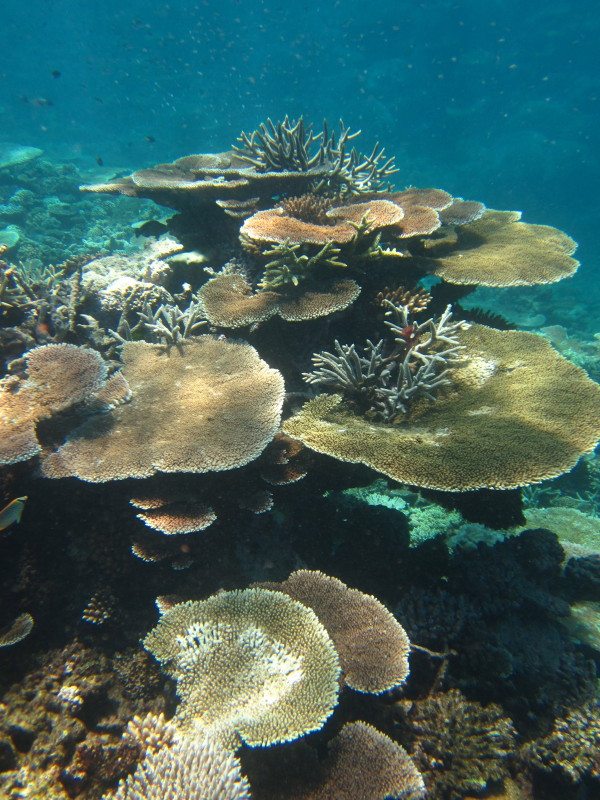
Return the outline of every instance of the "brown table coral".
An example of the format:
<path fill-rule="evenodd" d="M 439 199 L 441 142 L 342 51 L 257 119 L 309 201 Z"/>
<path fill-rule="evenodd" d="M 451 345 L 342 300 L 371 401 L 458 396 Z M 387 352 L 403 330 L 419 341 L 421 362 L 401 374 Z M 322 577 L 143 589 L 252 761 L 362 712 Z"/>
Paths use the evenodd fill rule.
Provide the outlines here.
<path fill-rule="evenodd" d="M 283 379 L 277 370 L 269 368 L 249 344 L 226 341 L 209 335 L 186 341 L 183 353 L 142 342 L 128 342 L 123 347 L 123 374 L 131 386 L 132 400 L 107 415 L 95 416 L 85 422 L 58 451 L 48 454 L 43 460 L 43 472 L 49 477 L 77 476 L 84 480 L 98 482 L 135 477 L 147 477 L 157 472 L 196 472 L 219 471 L 236 468 L 256 458 L 277 432 L 284 395 Z"/>
<path fill-rule="evenodd" d="M 554 477 L 571 468 L 582 454 L 592 450 L 600 437 L 600 388 L 580 369 L 558 355 L 543 337 L 525 332 L 501 331 L 479 325 L 474 325 L 458 334 L 464 348 L 464 361 L 453 369 L 453 388 L 434 402 L 424 402 L 407 421 L 397 425 L 378 424 L 344 409 L 340 395 L 321 395 L 306 404 L 301 411 L 284 423 L 284 431 L 315 450 L 343 461 L 362 463 L 402 483 L 449 491 L 458 491 L 479 488 L 512 488 Z M 568 404 L 562 401 L 568 386 Z"/>

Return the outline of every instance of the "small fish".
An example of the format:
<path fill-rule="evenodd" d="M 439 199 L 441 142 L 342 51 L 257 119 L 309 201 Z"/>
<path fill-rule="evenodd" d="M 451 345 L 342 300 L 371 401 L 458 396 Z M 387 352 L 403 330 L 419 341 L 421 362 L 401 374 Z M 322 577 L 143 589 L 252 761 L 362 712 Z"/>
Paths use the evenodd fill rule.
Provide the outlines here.
<path fill-rule="evenodd" d="M 51 71 L 51 74 L 54 79 L 60 78 L 62 73 L 61 72 L 60 70 L 56 69 L 55 69 Z"/>
<path fill-rule="evenodd" d="M 156 141 L 154 136 L 150 135 L 146 135 L 148 136 L 145 136 L 145 140 L 150 143 L 154 143 Z"/>
<path fill-rule="evenodd" d="M 54 105 L 53 101 L 47 98 L 43 97 L 34 97 L 36 98 L 31 98 L 26 101 L 31 104 L 38 107 L 50 107 Z"/>
<path fill-rule="evenodd" d="M 98 166 L 102 166 L 104 165 L 104 161 L 103 160 L 99 155 L 95 160 Z"/>
<path fill-rule="evenodd" d="M 12 500 L 0 511 L 0 531 L 4 530 L 14 523 L 19 523 L 21 519 L 27 496 L 23 496 Z"/>

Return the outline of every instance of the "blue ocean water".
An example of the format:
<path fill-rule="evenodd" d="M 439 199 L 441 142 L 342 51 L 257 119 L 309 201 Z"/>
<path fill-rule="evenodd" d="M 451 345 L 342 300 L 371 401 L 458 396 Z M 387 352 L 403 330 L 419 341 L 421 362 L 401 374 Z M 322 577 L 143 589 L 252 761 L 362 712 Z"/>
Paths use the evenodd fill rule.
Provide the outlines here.
<path fill-rule="evenodd" d="M 82 4 L 76 0 L 22 3 L 8 0 L 3 5 L 3 31 L 11 46 L 0 51 L 0 107 L 3 123 L 2 138 L 42 148 L 50 157 L 74 160 L 81 168 L 93 168 L 97 158 L 108 168 L 126 171 L 191 153 L 226 149 L 242 129 L 251 130 L 264 118 L 302 115 L 314 121 L 342 119 L 354 128 L 363 128 L 366 143 L 380 140 L 399 161 L 398 185 L 436 185 L 461 196 L 483 200 L 489 207 L 523 210 L 527 221 L 551 224 L 569 232 L 578 241 L 585 270 L 568 286 L 555 289 L 558 293 L 573 292 L 591 302 L 598 297 L 600 251 L 595 228 L 598 211 L 599 86 L 597 45 L 600 15 L 592 3 L 554 2 L 383 2 L 372 5 L 348 0 L 327 3 L 249 2 L 110 2 Z"/>
<path fill-rule="evenodd" d="M 596 688 L 600 659 L 600 500 L 600 460 L 591 453 L 555 481 L 505 491 L 430 491 L 389 480 L 386 470 L 366 472 L 370 460 L 329 458 L 276 440 L 247 469 L 153 475 L 139 490 L 138 474 L 127 480 L 85 478 L 42 479 L 36 461 L 0 462 L 0 562 L 14 565 L 0 580 L 0 798 L 43 797 L 48 785 L 65 797 L 97 800 L 133 771 L 142 750 L 122 748 L 121 735 L 132 715 L 176 712 L 174 678 L 138 645 L 156 623 L 155 600 L 161 613 L 184 597 L 201 597 L 261 580 L 278 581 L 300 567 L 322 570 L 380 599 L 407 630 L 413 643 L 408 688 L 392 683 L 376 698 L 345 694 L 341 712 L 305 748 L 284 750 L 299 777 L 328 774 L 325 755 L 345 719 L 365 719 L 410 750 L 435 800 L 509 796 L 518 800 L 594 800 L 600 790 L 600 720 Z M 477 289 L 463 304 L 500 315 L 516 328 L 545 333 L 560 352 L 600 381 L 600 237 L 600 58 L 600 6 L 573 0 L 414 0 L 311 2 L 307 0 L 102 0 L 3 0 L 0 62 L 0 243 L 21 236 L 11 253 L 44 297 L 38 308 L 15 289 L 19 314 L 6 302 L 0 323 L 2 376 L 25 384 L 24 354 L 37 345 L 58 342 L 95 347 L 112 370 L 120 368 L 119 348 L 149 308 L 140 302 L 133 315 L 126 294 L 111 294 L 99 268 L 84 292 L 76 266 L 54 280 L 43 268 L 86 252 L 128 254 L 114 269 L 125 282 L 157 263 L 140 255 L 132 226 L 166 215 L 149 201 L 79 193 L 78 184 L 101 182 L 189 154 L 222 152 L 265 120 L 303 117 L 319 131 L 323 119 L 362 130 L 361 151 L 380 143 L 397 162 L 396 187 L 438 187 L 493 209 L 520 210 L 526 222 L 554 226 L 576 239 L 581 266 L 575 276 L 550 285 Z M 344 343 L 383 330 L 367 276 L 359 310 L 310 322 L 243 326 L 243 334 L 286 383 L 285 417 L 291 417 L 310 394 L 300 379 L 314 350 L 330 348 L 339 323 Z M 245 262 L 235 233 L 207 238 L 208 260 L 157 267 L 150 303 L 188 311 L 195 293 L 230 258 L 258 284 L 257 266 Z M 286 758 L 244 748 L 241 762 L 258 800 L 312 800 L 288 778 Z M 151 514 L 181 503 L 201 516 L 195 532 L 160 537 Z M 46 458 L 81 423 L 62 411 L 38 430 Z M 4 629 L 30 612 L 35 623 L 31 637 L 4 645 Z M 43 151 L 22 165 L 1 165 L 8 143 Z M 581 733 L 582 752 L 563 751 L 554 724 Z M 567 415 L 571 385 L 550 386 Z M 0 302 L 13 274 L 1 254 Z M 214 324 L 221 340 L 238 343 L 239 328 L 224 331 Z M 44 765 L 44 748 L 60 752 L 51 770 Z M 68 723 L 67 746 L 51 738 Z M 32 744 L 40 730 L 52 732 L 37 750 Z M 578 438 L 566 431 L 556 450 Z M 414 328 L 401 327 L 409 350 Z M 211 247 L 224 258 L 210 262 Z M 514 445 L 508 427 L 506 452 Z"/>

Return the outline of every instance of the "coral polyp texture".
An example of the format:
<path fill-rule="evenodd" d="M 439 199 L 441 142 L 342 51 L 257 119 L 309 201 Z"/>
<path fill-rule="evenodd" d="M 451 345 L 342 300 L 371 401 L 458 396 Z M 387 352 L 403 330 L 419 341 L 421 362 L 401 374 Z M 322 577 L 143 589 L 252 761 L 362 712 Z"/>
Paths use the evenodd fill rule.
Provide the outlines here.
<path fill-rule="evenodd" d="M 445 253 L 440 253 L 428 269 L 444 280 L 456 284 L 475 284 L 495 287 L 522 286 L 553 283 L 573 275 L 580 263 L 572 257 L 577 245 L 569 236 L 553 227 L 520 222 L 521 212 L 488 210 L 481 218 L 458 228 L 458 242 Z"/>
<path fill-rule="evenodd" d="M 122 347 L 123 373 L 131 388 L 132 400 L 108 414 L 89 418 L 60 449 L 45 456 L 42 469 L 48 477 L 76 476 L 88 481 L 97 482 L 135 477 L 147 477 L 157 472 L 196 472 L 219 471 L 242 466 L 257 457 L 277 432 L 284 395 L 283 379 L 278 371 L 269 368 L 251 345 L 223 340 L 212 336 L 204 336 L 187 342 L 182 353 L 143 342 L 128 342 Z"/>
<path fill-rule="evenodd" d="M 251 286 L 241 274 L 220 274 L 208 281 L 199 292 L 199 297 L 204 313 L 210 322 L 218 327 L 231 328 L 245 327 L 257 323 L 264 322 L 274 316 L 279 315 L 286 321 L 293 322 L 307 321 L 324 317 L 347 308 L 356 300 L 360 293 L 360 286 L 354 280 L 337 280 L 327 285 L 315 287 L 298 294 L 280 294 L 275 291 L 267 291 L 253 292 Z"/>
<path fill-rule="evenodd" d="M 271 588 L 284 592 L 294 599 L 312 608 L 332 639 L 340 658 L 344 682 L 349 687 L 364 693 L 381 693 L 402 684 L 408 676 L 408 658 L 410 643 L 405 631 L 393 616 L 376 598 L 347 586 L 341 581 L 317 571 L 300 570 L 293 573 L 282 583 L 265 584 L 266 588 Z"/>
<path fill-rule="evenodd" d="M 268 795 L 275 800 L 352 800 L 386 800 L 390 798 L 400 798 L 404 800 L 417 800 L 425 795 L 425 786 L 421 775 L 411 759 L 403 748 L 383 733 L 364 721 L 346 723 L 328 745 L 327 754 L 323 761 L 311 766 L 313 787 L 301 789 L 286 787 L 284 779 Z"/>
<path fill-rule="evenodd" d="M 250 800 L 250 788 L 242 774 L 239 762 L 231 753 L 211 740 L 181 738 L 171 746 L 164 746 L 157 750 L 151 749 L 132 775 L 122 782 L 115 794 L 109 795 L 112 800 L 205 800 Z"/>
<path fill-rule="evenodd" d="M 39 421 L 92 398 L 104 387 L 107 375 L 106 365 L 98 353 L 94 350 L 69 344 L 49 344 L 29 350 L 26 357 L 27 379 L 8 376 L 0 382 L 0 464 L 9 464 L 28 459 L 39 453 L 41 448 L 36 437 L 36 425 Z"/>
<path fill-rule="evenodd" d="M 321 395 L 310 401 L 295 415 L 284 422 L 284 431 L 315 450 L 343 461 L 362 463 L 400 482 L 424 487 L 453 491 L 481 488 L 513 488 L 556 476 L 572 467 L 582 454 L 593 450 L 600 436 L 600 388 L 580 369 L 558 355 L 543 337 L 531 333 L 497 330 L 479 325 L 472 325 L 456 335 L 463 350 L 462 362 L 453 367 L 451 390 L 412 408 L 408 421 L 393 426 L 377 423 L 353 412 L 345 405 L 343 395 Z M 565 405 L 557 400 L 569 386 L 569 403 Z"/>
<path fill-rule="evenodd" d="M 177 712 L 178 723 L 191 735 L 207 735 L 232 748 L 243 742 L 252 746 L 264 746 L 295 739 L 322 726 L 337 703 L 339 671 L 339 660 L 332 641 L 312 610 L 282 593 L 259 588 L 221 593 L 202 601 L 191 601 L 177 605 L 162 616 L 156 628 L 145 637 L 144 644 L 176 681 L 181 703 Z"/>

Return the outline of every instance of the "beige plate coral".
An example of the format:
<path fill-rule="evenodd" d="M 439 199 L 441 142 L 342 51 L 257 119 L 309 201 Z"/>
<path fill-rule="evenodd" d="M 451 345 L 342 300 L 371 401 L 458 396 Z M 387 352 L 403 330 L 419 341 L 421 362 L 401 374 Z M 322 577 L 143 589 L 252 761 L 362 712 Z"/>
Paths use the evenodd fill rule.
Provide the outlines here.
<path fill-rule="evenodd" d="M 502 489 L 518 487 L 559 475 L 572 467 L 583 453 L 591 451 L 600 437 L 600 388 L 580 369 L 559 355 L 543 337 L 526 332 L 497 330 L 474 324 L 459 335 L 467 357 L 453 372 L 453 387 L 445 396 L 416 410 L 409 421 L 399 425 L 378 424 L 356 415 L 345 409 L 340 395 L 319 395 L 283 424 L 284 431 L 314 450 L 344 461 L 364 464 L 402 483 L 449 491 L 459 491 L 486 487 Z"/>

